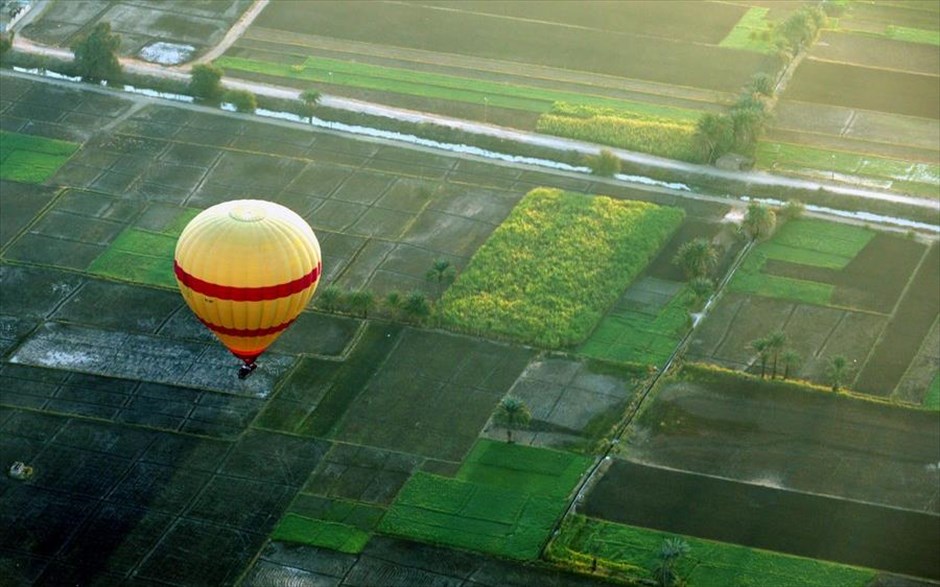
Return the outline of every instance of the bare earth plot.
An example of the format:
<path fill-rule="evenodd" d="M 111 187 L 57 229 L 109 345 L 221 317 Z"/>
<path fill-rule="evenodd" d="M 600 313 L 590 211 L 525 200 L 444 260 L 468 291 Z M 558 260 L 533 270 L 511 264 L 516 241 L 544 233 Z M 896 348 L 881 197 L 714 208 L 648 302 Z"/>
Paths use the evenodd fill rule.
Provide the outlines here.
<path fill-rule="evenodd" d="M 171 2 L 156 5 L 136 1 L 103 3 L 87 2 L 56 2 L 42 13 L 40 18 L 24 27 L 23 35 L 42 44 L 67 47 L 78 37 L 89 32 L 98 22 L 109 22 L 114 32 L 120 34 L 122 43 L 119 51 L 124 55 L 136 55 L 144 48 L 156 42 L 190 45 L 192 50 L 190 58 L 218 43 L 229 28 L 251 4 L 251 0 L 223 0 L 209 3 Z"/>

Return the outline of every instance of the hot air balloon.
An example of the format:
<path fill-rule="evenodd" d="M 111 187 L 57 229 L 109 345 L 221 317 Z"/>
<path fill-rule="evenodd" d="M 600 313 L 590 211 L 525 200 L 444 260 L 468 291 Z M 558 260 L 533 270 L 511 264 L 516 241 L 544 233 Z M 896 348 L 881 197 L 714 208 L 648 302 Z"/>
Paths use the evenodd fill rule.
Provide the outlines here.
<path fill-rule="evenodd" d="M 310 226 L 298 215 L 284 206 L 267 201 L 246 199 L 225 202 L 206 209 L 191 220 L 181 233 L 175 250 L 174 269 L 179 288 L 187 304 L 201 322 L 238 358 L 244 362 L 237 373 L 241 380 L 256 368 L 255 361 L 301 313 L 315 292 L 321 273 L 321 255 L 318 241 Z"/>

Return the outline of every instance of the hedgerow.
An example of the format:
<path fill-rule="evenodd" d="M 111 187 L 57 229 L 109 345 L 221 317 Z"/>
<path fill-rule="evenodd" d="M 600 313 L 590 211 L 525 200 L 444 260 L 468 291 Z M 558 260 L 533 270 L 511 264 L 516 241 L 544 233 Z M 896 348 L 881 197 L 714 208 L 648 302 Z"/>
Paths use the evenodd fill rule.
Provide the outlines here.
<path fill-rule="evenodd" d="M 441 324 L 455 329 L 513 339 L 545 347 L 554 348 L 577 344 L 586 338 L 603 315 L 683 220 L 684 212 L 680 209 L 538 187 L 526 195 L 506 220 L 480 249 L 441 300 Z"/>

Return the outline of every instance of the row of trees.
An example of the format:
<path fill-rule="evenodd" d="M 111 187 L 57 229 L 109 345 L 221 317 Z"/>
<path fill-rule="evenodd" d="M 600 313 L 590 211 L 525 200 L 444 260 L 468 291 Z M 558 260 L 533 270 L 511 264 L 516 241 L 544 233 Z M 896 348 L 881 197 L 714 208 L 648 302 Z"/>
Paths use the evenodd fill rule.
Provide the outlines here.
<path fill-rule="evenodd" d="M 788 345 L 789 341 L 787 335 L 782 331 L 778 330 L 764 337 L 756 339 L 750 343 L 750 348 L 757 353 L 760 361 L 760 376 L 763 380 L 768 374 L 769 365 L 769 379 L 776 379 L 779 371 L 783 380 L 787 380 L 791 373 L 800 367 L 802 360 L 802 356 Z M 828 360 L 826 371 L 826 377 L 833 391 L 839 391 L 851 376 L 852 368 L 847 358 L 838 354 Z"/>
<path fill-rule="evenodd" d="M 695 140 L 703 161 L 707 163 L 712 163 L 725 154 L 731 152 L 752 153 L 770 116 L 770 101 L 774 92 L 774 82 L 771 76 L 761 71 L 752 77 L 744 91 L 727 113 L 706 113 L 699 118 L 696 128 Z"/>

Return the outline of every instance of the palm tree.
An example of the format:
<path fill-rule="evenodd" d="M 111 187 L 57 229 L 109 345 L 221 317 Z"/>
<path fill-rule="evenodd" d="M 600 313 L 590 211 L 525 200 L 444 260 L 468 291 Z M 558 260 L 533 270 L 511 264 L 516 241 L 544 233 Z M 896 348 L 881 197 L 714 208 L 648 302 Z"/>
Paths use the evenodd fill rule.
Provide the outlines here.
<path fill-rule="evenodd" d="M 718 260 L 718 253 L 716 249 L 707 239 L 697 238 L 681 245 L 673 259 L 673 264 L 681 267 L 686 276 L 690 280 L 701 277 L 706 277 L 716 265 Z"/>
<path fill-rule="evenodd" d="M 696 128 L 695 139 L 704 162 L 711 163 L 730 149 L 734 140 L 732 120 L 725 114 L 705 113 L 699 118 Z"/>
<path fill-rule="evenodd" d="M 495 419 L 498 424 L 506 428 L 507 436 L 507 442 L 512 444 L 512 433 L 513 429 L 526 428 L 531 420 L 531 413 L 523 401 L 512 396 L 507 396 L 498 404 Z"/>
<path fill-rule="evenodd" d="M 431 307 L 425 294 L 420 292 L 412 292 L 404 302 L 403 309 L 408 316 L 414 321 L 419 323 L 431 313 Z"/>
<path fill-rule="evenodd" d="M 754 240 L 768 236 L 771 234 L 776 224 L 776 216 L 773 210 L 766 205 L 755 202 L 749 203 L 743 220 L 742 227 L 751 239 Z"/>
<path fill-rule="evenodd" d="M 438 297 L 442 296 L 445 283 L 449 285 L 454 279 L 456 273 L 450 262 L 445 259 L 436 259 L 433 264 L 426 274 L 426 278 L 430 281 L 437 281 Z"/>
<path fill-rule="evenodd" d="M 375 296 L 371 291 L 365 290 L 360 290 L 350 294 L 348 300 L 349 305 L 352 310 L 360 313 L 363 318 L 367 318 L 370 310 L 374 308 L 375 304 Z"/>
<path fill-rule="evenodd" d="M 336 310 L 340 303 L 344 293 L 336 285 L 329 285 L 320 290 L 316 301 L 318 306 L 328 312 L 332 312 Z"/>
<path fill-rule="evenodd" d="M 404 302 L 400 293 L 396 291 L 392 291 L 384 298 L 384 305 L 393 319 L 397 318 L 402 309 Z"/>
<path fill-rule="evenodd" d="M 762 105 L 755 107 L 749 105 L 746 107 L 731 109 L 730 116 L 732 121 L 735 144 L 737 148 L 744 150 L 748 149 L 758 137 L 762 131 L 766 116 Z"/>
<path fill-rule="evenodd" d="M 801 355 L 791 348 L 783 352 L 782 358 L 784 365 L 783 379 L 786 380 L 790 373 L 791 369 L 793 370 L 798 369 L 802 359 Z"/>
<path fill-rule="evenodd" d="M 659 587 L 672 587 L 680 584 L 681 580 L 675 568 L 675 566 L 679 559 L 690 551 L 690 546 L 684 540 L 677 538 L 664 539 L 657 556 L 658 560 L 657 566 L 653 570 L 654 579 Z"/>
<path fill-rule="evenodd" d="M 831 358 L 827 370 L 827 374 L 832 386 L 832 391 L 839 391 L 845 381 L 848 377 L 850 369 L 847 359 L 843 355 L 838 355 Z"/>
<path fill-rule="evenodd" d="M 306 117 L 312 117 L 322 97 L 319 91 L 309 89 L 300 93 L 299 97 L 301 104 L 300 115 Z"/>
<path fill-rule="evenodd" d="M 780 354 L 786 346 L 787 342 L 787 335 L 782 331 L 775 331 L 769 335 L 766 339 L 767 350 L 772 354 L 772 379 L 776 378 L 778 359 Z"/>
<path fill-rule="evenodd" d="M 750 348 L 759 354 L 761 365 L 760 378 L 765 379 L 766 365 L 769 355 L 768 340 L 765 338 L 760 338 L 750 342 Z"/>

